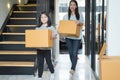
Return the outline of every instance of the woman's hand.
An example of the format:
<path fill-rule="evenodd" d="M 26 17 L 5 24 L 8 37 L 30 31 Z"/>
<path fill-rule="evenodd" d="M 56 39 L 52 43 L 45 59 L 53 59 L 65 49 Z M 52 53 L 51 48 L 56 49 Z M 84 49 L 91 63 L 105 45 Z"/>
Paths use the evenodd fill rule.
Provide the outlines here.
<path fill-rule="evenodd" d="M 79 27 L 83 26 L 83 23 L 82 23 L 77 20 L 74 22 L 78 25 L 76 26 L 81 26 Z"/>
<path fill-rule="evenodd" d="M 82 27 L 83 26 L 83 22 L 82 24 L 81 22 L 76 25 Z"/>

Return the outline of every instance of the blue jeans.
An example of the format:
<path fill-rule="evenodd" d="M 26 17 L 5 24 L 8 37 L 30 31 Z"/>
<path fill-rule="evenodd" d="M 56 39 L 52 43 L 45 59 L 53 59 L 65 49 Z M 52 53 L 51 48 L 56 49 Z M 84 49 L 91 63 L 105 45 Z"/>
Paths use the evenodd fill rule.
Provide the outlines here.
<path fill-rule="evenodd" d="M 66 38 L 66 42 L 68 49 L 70 57 L 71 62 L 72 64 L 71 69 L 74 70 L 75 70 L 77 62 L 77 57 L 80 43 L 81 40 L 78 40 Z"/>

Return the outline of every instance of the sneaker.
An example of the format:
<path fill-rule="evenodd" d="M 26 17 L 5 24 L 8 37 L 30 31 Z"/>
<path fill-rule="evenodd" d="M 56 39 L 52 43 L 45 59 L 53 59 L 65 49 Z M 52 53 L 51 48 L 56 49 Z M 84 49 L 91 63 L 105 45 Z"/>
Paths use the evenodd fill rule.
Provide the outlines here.
<path fill-rule="evenodd" d="M 42 80 L 42 78 L 37 78 L 37 80 Z"/>
<path fill-rule="evenodd" d="M 54 73 L 52 73 L 50 77 L 50 80 L 54 80 Z"/>
<path fill-rule="evenodd" d="M 73 74 L 76 72 L 74 70 L 70 70 L 70 74 L 74 75 Z"/>
<path fill-rule="evenodd" d="M 79 60 L 79 57 L 77 57 L 77 60 Z"/>

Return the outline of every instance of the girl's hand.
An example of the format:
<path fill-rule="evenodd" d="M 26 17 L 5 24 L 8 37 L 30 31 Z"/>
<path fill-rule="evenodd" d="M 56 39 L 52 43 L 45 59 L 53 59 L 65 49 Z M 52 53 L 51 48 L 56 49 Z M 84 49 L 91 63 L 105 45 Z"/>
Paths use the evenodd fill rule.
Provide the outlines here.
<path fill-rule="evenodd" d="M 74 22 L 77 24 L 81 23 L 77 20 Z"/>
<path fill-rule="evenodd" d="M 55 39 L 57 38 L 57 35 L 53 36 L 52 35 L 50 39 L 54 40 Z"/>

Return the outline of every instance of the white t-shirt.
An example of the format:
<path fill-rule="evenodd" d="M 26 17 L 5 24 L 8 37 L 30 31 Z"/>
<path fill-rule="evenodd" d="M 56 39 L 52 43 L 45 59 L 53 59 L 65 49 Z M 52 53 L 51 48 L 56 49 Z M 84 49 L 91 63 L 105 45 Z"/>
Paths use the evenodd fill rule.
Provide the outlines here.
<path fill-rule="evenodd" d="M 43 30 L 41 29 L 45 30 L 43 29 L 48 29 L 53 31 L 53 36 L 57 35 L 57 31 L 56 31 L 55 27 L 51 26 L 50 27 L 42 26 L 40 27 L 36 27 L 36 30 Z"/>

